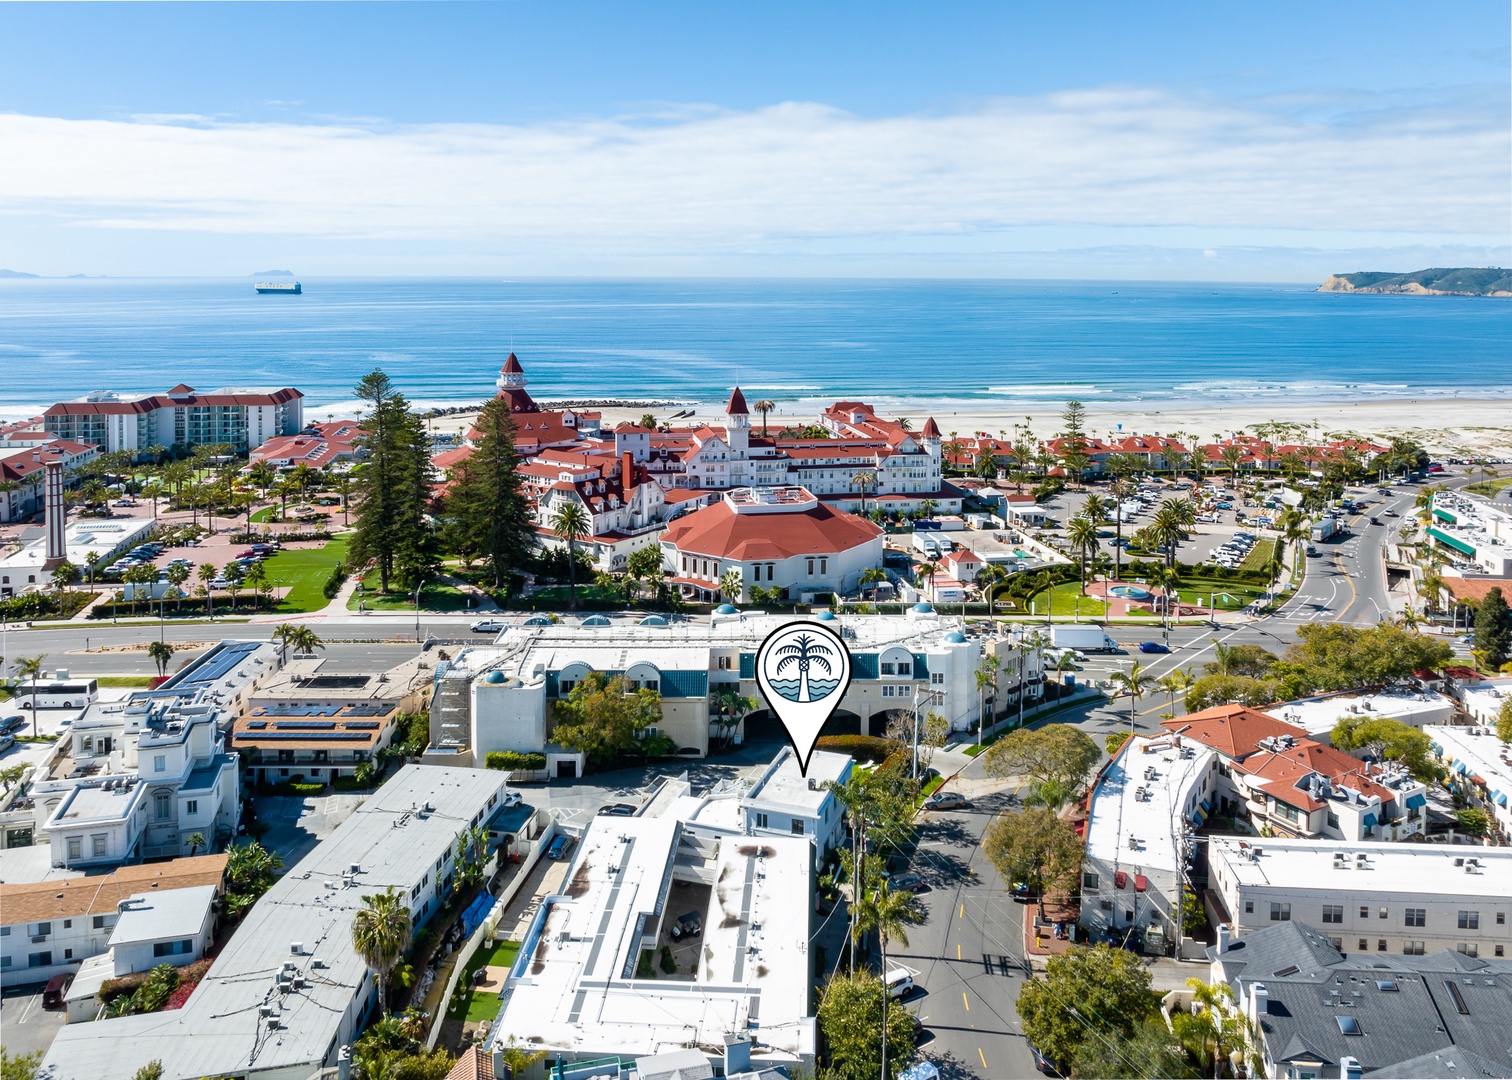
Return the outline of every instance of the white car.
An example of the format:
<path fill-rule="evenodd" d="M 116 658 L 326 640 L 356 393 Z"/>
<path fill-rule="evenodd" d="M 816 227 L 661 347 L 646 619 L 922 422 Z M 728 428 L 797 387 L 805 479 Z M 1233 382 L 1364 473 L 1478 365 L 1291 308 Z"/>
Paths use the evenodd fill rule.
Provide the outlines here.
<path fill-rule="evenodd" d="M 520 805 L 523 801 L 522 794 L 517 791 L 506 789 L 503 794 L 501 806 L 506 807 L 511 807 Z"/>
<path fill-rule="evenodd" d="M 472 623 L 469 630 L 474 633 L 497 633 L 501 632 L 506 628 L 506 624 L 500 620 L 482 620 Z"/>

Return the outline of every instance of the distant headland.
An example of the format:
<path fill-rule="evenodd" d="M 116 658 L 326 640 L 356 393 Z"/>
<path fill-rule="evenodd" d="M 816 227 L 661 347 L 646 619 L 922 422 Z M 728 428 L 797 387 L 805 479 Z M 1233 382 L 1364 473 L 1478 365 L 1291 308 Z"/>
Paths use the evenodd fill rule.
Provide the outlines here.
<path fill-rule="evenodd" d="M 1362 272 L 1332 275 L 1320 286 L 1318 291 L 1360 293 L 1424 295 L 1512 297 L 1512 272 L 1498 267 L 1472 267 L 1468 268 L 1432 268 L 1410 273 Z"/>
<path fill-rule="evenodd" d="M 0 278 L 36 278 L 41 275 L 7 269 L 0 269 Z"/>

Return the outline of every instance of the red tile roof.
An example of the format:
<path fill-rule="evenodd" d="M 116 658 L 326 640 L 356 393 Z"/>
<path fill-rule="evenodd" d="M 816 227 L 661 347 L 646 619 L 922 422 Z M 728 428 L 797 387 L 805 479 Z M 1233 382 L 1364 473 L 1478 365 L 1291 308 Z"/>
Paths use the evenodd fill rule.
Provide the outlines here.
<path fill-rule="evenodd" d="M 724 498 L 669 525 L 662 537 L 682 552 L 738 561 L 781 559 L 810 554 L 835 554 L 862 546 L 883 534 L 879 527 L 864 519 L 823 505 L 801 512 L 762 513 L 737 513 Z"/>
<path fill-rule="evenodd" d="M 940 430 L 934 418 L 931 416 L 926 420 L 921 433 L 924 438 L 940 438 Z"/>
<path fill-rule="evenodd" d="M 749 411 L 741 389 L 737 386 L 733 390 L 725 411 L 727 415 L 748 415 Z"/>
<path fill-rule="evenodd" d="M 1305 730 L 1277 719 L 1257 710 L 1237 704 L 1227 704 L 1185 716 L 1162 721 L 1162 726 L 1187 738 L 1211 747 L 1230 759 L 1242 759 L 1258 750 L 1261 739 L 1284 735 L 1300 740 L 1308 738 Z"/>
<path fill-rule="evenodd" d="M 1512 599 L 1512 579 L 1506 578 L 1478 577 L 1472 578 L 1442 577 L 1443 585 L 1456 600 L 1478 602 L 1485 599 L 1492 587 L 1500 588 L 1505 596 Z"/>
<path fill-rule="evenodd" d="M 1275 798 L 1309 812 L 1320 808 L 1327 804 L 1298 786 L 1298 782 L 1315 772 L 1333 783 L 1353 788 L 1368 796 L 1378 796 L 1384 805 L 1394 800 L 1395 792 L 1366 778 L 1364 763 L 1345 752 L 1305 738 L 1298 745 L 1279 752 L 1258 751 L 1234 766 L 1240 771 L 1268 781 L 1264 789 Z"/>

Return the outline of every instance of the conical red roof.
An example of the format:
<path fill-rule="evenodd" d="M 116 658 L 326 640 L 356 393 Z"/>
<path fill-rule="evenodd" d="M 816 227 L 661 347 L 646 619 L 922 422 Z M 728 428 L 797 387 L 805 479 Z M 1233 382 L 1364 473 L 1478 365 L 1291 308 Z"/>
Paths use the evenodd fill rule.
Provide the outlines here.
<path fill-rule="evenodd" d="M 940 438 L 940 431 L 933 417 L 929 417 L 926 421 L 921 432 L 924 438 Z"/>
<path fill-rule="evenodd" d="M 733 391 L 726 408 L 726 415 L 748 415 L 749 411 L 742 392 L 738 386 Z"/>
<path fill-rule="evenodd" d="M 502 369 L 503 373 L 508 374 L 523 374 L 523 369 L 515 354 L 512 351 L 508 356 Z"/>

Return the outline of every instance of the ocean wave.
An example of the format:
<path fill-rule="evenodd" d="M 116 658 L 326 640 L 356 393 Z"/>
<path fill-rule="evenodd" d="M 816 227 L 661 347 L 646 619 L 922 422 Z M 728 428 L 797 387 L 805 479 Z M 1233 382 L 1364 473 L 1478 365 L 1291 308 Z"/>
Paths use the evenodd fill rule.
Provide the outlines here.
<path fill-rule="evenodd" d="M 1022 396 L 1054 396 L 1107 394 L 1117 392 L 1110 388 L 1099 387 L 1093 384 L 1062 383 L 1064 384 L 1032 384 L 997 386 L 990 385 L 986 389 L 988 393 L 1011 394 Z"/>

